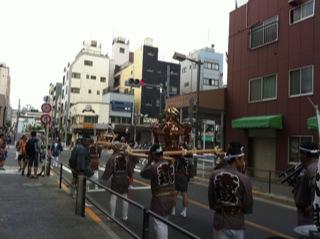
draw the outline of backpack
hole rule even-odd
[[[30,139],[27,141],[26,148],[26,153],[30,158],[30,156],[34,156],[36,153],[36,145],[34,145],[38,142],[37,141],[36,139]]]
[[[71,155],[69,159],[69,167],[74,170],[76,170],[77,166],[77,146],[76,146],[72,149],[71,154]]]

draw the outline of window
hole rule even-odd
[[[204,69],[214,70],[218,71],[219,69],[219,64],[218,63],[208,62],[204,62]]]
[[[100,82],[106,82],[106,77],[100,77]]]
[[[76,72],[72,72],[72,78],[75,78],[80,79],[81,78],[81,74]]]
[[[187,67],[183,67],[182,69],[182,73],[186,73],[187,71]]]
[[[219,80],[215,79],[204,78],[203,81],[203,85],[211,86],[215,86],[218,87],[219,85]]]
[[[145,71],[152,73],[154,72],[154,70],[150,68],[149,68]]]
[[[84,65],[89,66],[93,66],[93,62],[89,60],[84,60]]]
[[[145,102],[145,106],[152,106],[152,102],[149,100]]]
[[[185,82],[184,85],[184,87],[189,87],[189,82]]]
[[[303,142],[312,142],[312,136],[290,136],[289,139],[289,163],[299,163],[300,161],[300,156],[299,145]]]
[[[91,88],[90,90],[89,88],[88,93],[91,94],[92,92]]]
[[[90,77],[90,75],[88,73],[86,76],[86,79],[89,79]]]
[[[313,66],[306,66],[308,67],[298,68],[300,69],[291,70],[289,74],[290,93],[290,96],[298,96],[312,94],[313,92]]]
[[[171,91],[169,92],[173,95],[177,95],[178,94],[178,90],[177,87],[171,86]]]
[[[266,76],[261,78],[255,79],[249,81],[249,102],[254,102],[268,100],[276,99],[277,95],[277,77],[274,73],[273,75]]]
[[[125,48],[120,47],[119,51],[121,52],[119,53],[125,53]]]
[[[84,116],[84,123],[97,123],[98,121],[98,117],[96,116]]]
[[[103,94],[104,95],[108,93],[108,88],[107,88],[103,89],[102,95]]]
[[[97,95],[100,95],[100,90],[97,90]]]
[[[72,87],[71,89],[71,93],[74,93],[79,94],[80,92],[80,88]]]
[[[96,80],[96,76],[95,75],[91,75],[91,77],[89,77],[93,80]]]
[[[265,21],[258,25],[251,27],[250,40],[250,48],[252,49],[260,47],[274,42],[278,40],[278,16],[276,16]]]
[[[290,15],[290,24],[294,24],[298,22],[302,21],[313,16],[314,16],[314,0],[313,0],[306,2],[290,10],[289,17]]]

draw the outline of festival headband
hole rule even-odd
[[[319,150],[317,149],[309,149],[299,146],[299,150],[309,153],[314,154],[318,154],[319,152]]]
[[[234,158],[242,157],[246,154],[242,153],[241,154],[233,155],[226,155],[224,159],[226,160],[230,160]]]
[[[151,152],[151,154],[158,154],[163,152],[162,148],[160,145],[159,148],[158,148],[154,151]]]

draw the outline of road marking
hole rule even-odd
[[[148,190],[152,187],[148,186],[130,186],[129,189],[132,190]]]
[[[271,234],[277,236],[283,237],[287,239],[295,239],[295,238],[277,231],[267,227],[263,226],[259,224],[257,224],[248,220],[245,220],[245,224],[246,224],[250,226],[266,232]],[[193,200],[189,198],[189,203],[190,203],[197,206],[205,209],[210,210],[208,206],[200,202]],[[143,185],[150,185],[142,181],[135,179],[134,180],[134,181]],[[178,197],[181,199],[181,196]]]
[[[86,216],[87,214],[92,220],[98,224],[99,224],[103,221],[101,219],[91,208],[87,207],[85,209]]]
[[[287,239],[295,239],[295,237],[290,236],[269,228],[253,222],[246,220],[245,219],[245,223],[250,226],[272,234],[277,236],[286,238]]]
[[[133,179],[133,181],[145,186],[149,186],[150,188],[150,184],[137,179]]]
[[[21,171],[17,171],[19,170],[19,167],[11,166],[5,166],[5,168],[4,166],[5,170],[0,170],[0,174],[14,174],[12,175],[17,174],[21,174]]]
[[[88,215],[94,222],[98,223],[98,224],[102,222],[101,218],[91,209],[89,207],[85,207],[85,211],[86,215]],[[65,183],[62,183],[61,186],[62,190],[67,193],[71,192],[70,191],[70,190]]]

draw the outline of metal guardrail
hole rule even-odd
[[[285,184],[281,184],[282,178],[280,178],[282,171],[274,170],[262,169],[251,167],[247,167],[246,171],[246,175],[249,176],[255,188],[262,192],[276,194],[281,196],[292,197],[292,188]],[[206,157],[195,155],[193,156],[195,174],[196,176],[208,179],[210,176],[213,170],[216,165],[217,158],[213,155],[206,155]]]
[[[78,180],[76,202],[76,215],[85,216],[85,200],[87,200],[98,210],[103,214],[111,219],[131,236],[137,239],[147,239],[149,236],[149,217],[151,216],[164,223],[188,238],[195,239],[201,239],[199,237],[186,230],[174,223],[147,209],[140,204],[132,200],[127,198],[105,186],[89,178],[87,178],[83,175],[78,175]],[[91,196],[87,195],[86,188],[86,182],[87,180],[91,183],[103,189],[111,194],[115,195],[129,204],[137,208],[142,211],[143,215],[142,230],[142,235],[139,235],[133,231],[127,226],[118,219],[112,217],[110,213],[106,210]],[[67,182],[68,185],[72,185],[69,179],[63,175],[63,169],[64,167],[72,171],[69,167],[61,163],[59,173],[59,187],[60,189],[63,181]]]

